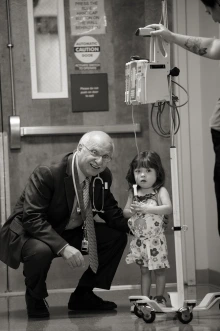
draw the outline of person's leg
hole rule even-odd
[[[24,245],[21,253],[22,257],[22,261],[24,265],[23,269],[23,273],[25,277],[26,292],[25,297],[27,308],[27,312],[29,317],[40,318],[49,316],[48,306],[44,298],[48,296],[46,284],[46,280],[47,274],[51,264],[51,262],[54,257],[54,255],[49,246],[42,242],[36,239],[30,238]]]
[[[95,287],[106,289],[110,289],[111,285],[113,279],[122,256],[127,242],[127,237],[126,233],[121,232],[115,229],[109,228],[106,224],[100,223],[96,223],[95,225],[97,244],[98,258],[99,262],[99,266],[96,274],[95,275],[89,267],[82,276],[79,282],[79,286],[86,286],[94,288]]]
[[[55,256],[49,246],[39,240],[32,238],[30,238],[24,245],[21,253],[22,257],[22,261],[24,265],[23,270],[23,274],[25,278],[25,283],[28,293],[33,297],[37,299],[41,299],[48,296],[46,284],[46,277],[52,261]]]
[[[218,231],[220,236],[220,132],[212,129],[211,132],[212,136],[213,146],[215,153],[215,158],[214,173],[214,177],[215,191],[217,207],[218,221]]]
[[[150,297],[151,281],[151,271],[146,267],[141,266],[140,268],[141,270],[141,295]]]
[[[156,284],[156,296],[163,296],[164,294],[166,282],[165,271],[164,267],[163,269],[160,269],[154,270],[155,274]]]
[[[154,299],[160,304],[162,304],[162,306],[166,306],[166,299],[164,298],[165,284],[166,286],[165,268],[161,269],[154,270],[155,274],[156,284],[156,295]]]
[[[127,237],[126,233],[121,232],[117,230],[110,228],[105,224],[101,223],[96,223],[95,225],[97,244],[99,266],[96,274],[92,271],[90,267],[86,270],[79,281],[78,285],[76,289],[71,295],[69,301],[68,307],[72,310],[77,309],[113,309],[117,307],[113,302],[105,301],[96,296],[92,291],[94,287],[106,289],[110,289],[111,284],[124,250],[126,246],[127,241]]]

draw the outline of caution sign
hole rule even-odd
[[[81,37],[75,42],[74,47],[74,53],[77,59],[84,63],[89,63],[93,62],[99,57],[100,53],[100,46],[97,40],[94,38],[90,36],[84,36],[82,37]]]

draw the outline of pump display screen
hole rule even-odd
[[[150,69],[162,69],[166,67],[165,64],[152,64],[154,65],[150,65]]]

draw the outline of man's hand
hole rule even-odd
[[[70,267],[74,269],[74,268],[79,267],[84,267],[85,265],[84,257],[83,256],[79,250],[69,245],[68,244],[60,253],[61,255]]]
[[[150,24],[152,25],[147,25],[146,28],[151,28],[155,30],[150,32],[150,34],[153,36],[158,36],[162,37],[165,41],[169,43],[173,42],[173,33],[164,26],[161,24]]]

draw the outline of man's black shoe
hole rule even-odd
[[[68,307],[69,310],[97,310],[95,311],[102,310],[112,310],[118,307],[117,306],[114,302],[109,301],[105,301],[96,295],[91,291],[92,292],[87,292],[80,295],[78,294],[72,293],[69,300]]]
[[[33,318],[42,318],[49,317],[48,305],[45,299],[39,299],[39,300],[32,297],[30,295],[28,292],[26,292],[25,297],[27,307],[27,311],[28,317]]]

